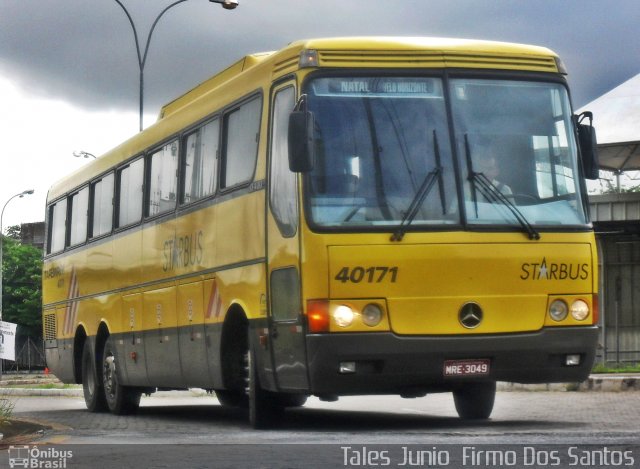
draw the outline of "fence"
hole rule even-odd
[[[0,360],[0,364],[4,372],[25,372],[43,370],[46,366],[43,343],[41,339],[36,339],[29,337],[22,337],[18,336],[16,339],[16,350],[15,361],[5,360]]]
[[[600,360],[605,363],[640,363],[640,239],[635,236],[611,235],[601,237],[601,261],[603,265],[601,271],[602,290],[601,295],[601,341]]]

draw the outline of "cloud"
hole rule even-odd
[[[277,49],[299,38],[342,35],[421,35],[493,39],[545,45],[561,53],[573,74],[570,78],[578,105],[594,98],[638,72],[637,58],[640,54],[636,32],[640,16],[636,0],[617,0],[614,4],[595,0],[539,0],[535,2],[451,0],[268,0],[242,0],[237,10],[227,11],[205,0],[190,0],[174,7],[161,18],[154,32],[145,69],[145,100],[147,109],[157,111],[161,105],[248,53]],[[0,71],[30,93],[67,100],[85,108],[137,109],[138,89],[138,67],[131,28],[124,13],[114,0],[3,0],[0,4]],[[143,44],[152,21],[171,1],[122,0],[134,19]]]
[[[4,204],[10,197],[27,189],[36,189],[34,194],[12,202],[6,208],[3,219],[3,228],[20,223],[44,220],[44,208],[48,189],[56,180],[87,164],[86,160],[73,157],[73,151],[85,150],[98,156],[137,132],[137,112],[113,112],[102,110],[83,110],[61,100],[35,98],[17,89],[13,83],[0,75],[0,95],[4,106],[12,111],[0,113],[0,127],[5,135],[0,176],[0,204]]]

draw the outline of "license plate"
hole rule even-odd
[[[464,360],[447,360],[444,362],[443,373],[445,377],[468,376],[487,376],[490,372],[490,359],[466,359]]]

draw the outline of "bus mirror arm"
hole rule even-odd
[[[583,169],[585,174],[585,178],[596,181],[599,177],[599,166],[597,150],[597,144],[596,131],[592,124],[593,116],[592,112],[584,112],[579,115],[575,116],[576,127],[577,129],[580,152]],[[586,119],[590,120],[588,124],[581,123]]]

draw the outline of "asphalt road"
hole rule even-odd
[[[139,413],[133,417],[87,413],[82,399],[65,397],[16,397],[14,415],[19,418],[33,419],[54,426],[33,443],[76,452],[65,467],[229,467],[276,468],[412,466],[441,467],[640,467],[640,392],[499,392],[492,417],[488,422],[474,422],[458,420],[450,394],[435,395],[409,400],[388,396],[342,398],[336,403],[325,403],[312,398],[304,408],[288,410],[282,423],[270,431],[256,431],[249,428],[244,412],[220,407],[214,397],[173,392],[144,397]],[[498,450],[489,461],[478,451]],[[6,461],[0,454],[0,467]]]

